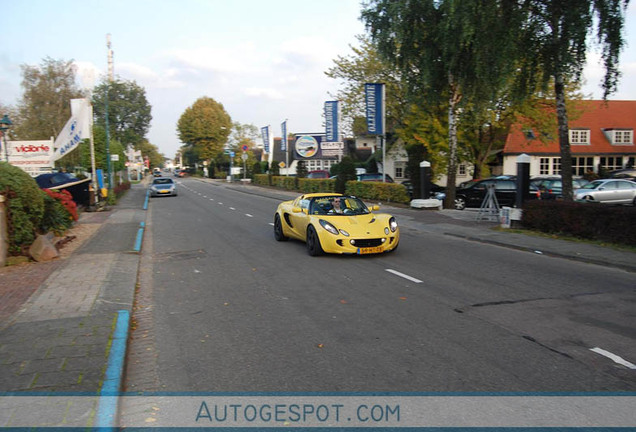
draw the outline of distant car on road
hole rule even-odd
[[[380,207],[376,205],[369,208],[358,198],[347,195],[325,193],[304,194],[294,200],[282,202],[278,207],[274,217],[274,236],[277,241],[285,241],[292,238],[306,242],[308,254],[315,257],[324,253],[343,254],[374,254],[392,251],[398,247],[399,239],[399,229],[396,219],[389,214],[375,213]]]
[[[163,196],[177,196],[177,186],[172,178],[164,177],[154,178],[149,190],[152,197]]]
[[[601,180],[595,180],[586,185],[585,187],[577,190],[574,194],[574,199],[583,202],[592,202],[612,204],[630,204],[636,206],[636,182],[620,179],[605,179]]]

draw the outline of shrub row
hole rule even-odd
[[[528,202],[524,207],[522,219],[522,225],[527,228],[553,234],[563,234],[585,239],[590,239],[632,246],[636,246],[636,207],[616,206],[609,206],[600,204],[537,200]]]
[[[360,198],[390,202],[403,203],[408,203],[410,199],[404,185],[393,183],[349,181],[346,185],[346,194],[354,195]],[[325,192],[327,193],[335,191],[335,180],[327,179],[312,179],[282,176],[273,176],[266,174],[255,174],[253,183],[259,185],[276,187],[287,190],[296,190],[302,193],[316,193]]]

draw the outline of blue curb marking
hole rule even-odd
[[[145,225],[144,221],[140,223],[140,227],[138,230],[134,247],[134,251],[136,252],[140,252],[142,244],[144,230],[145,226]]]
[[[148,190],[146,194],[145,203],[144,201],[143,209],[146,210],[147,210],[149,201],[150,191]]]
[[[104,380],[100,394],[100,399],[96,419],[96,425],[102,430],[115,429],[115,422],[117,417],[118,401],[118,395],[121,388],[129,326],[130,314],[128,310],[118,310],[117,317]]]

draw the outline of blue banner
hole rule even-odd
[[[284,121],[281,125],[281,136],[282,134],[281,141],[281,151],[287,152],[287,128],[286,121]]]
[[[384,135],[383,124],[383,92],[384,84],[378,83],[366,83],[365,88],[366,116],[368,133],[374,135]]]
[[[267,126],[261,128],[261,132],[263,141],[264,149],[265,153],[269,153],[269,142],[270,144],[269,137],[269,126]]]
[[[326,125],[326,142],[339,142],[338,113],[338,101],[326,101],[324,105],[324,110]]]

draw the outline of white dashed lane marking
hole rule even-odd
[[[413,277],[410,276],[402,273],[395,270],[390,269],[386,269],[386,271],[391,273],[395,275],[406,279],[411,281],[415,283],[422,283],[422,281]]]

